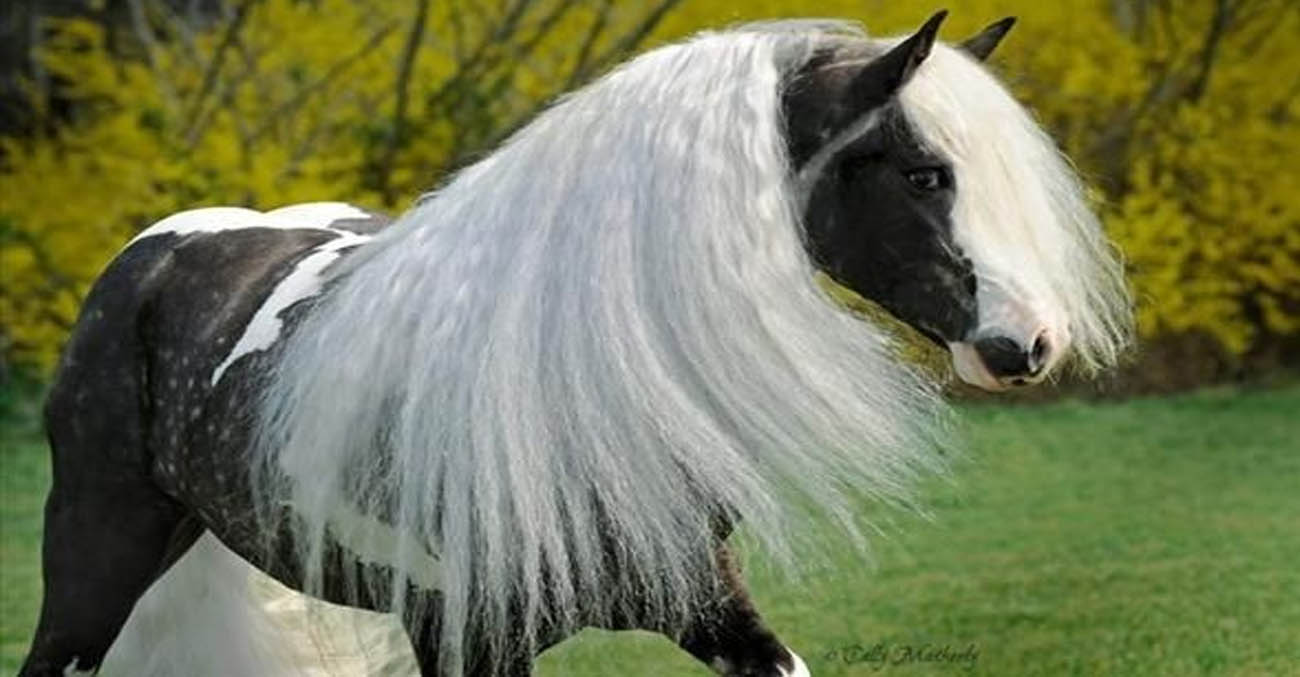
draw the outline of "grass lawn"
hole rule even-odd
[[[841,551],[791,584],[751,557],[750,576],[759,607],[784,640],[806,659],[814,675],[1300,675],[1300,385],[1264,391],[1211,390],[1183,396],[1108,404],[1065,403],[1038,407],[967,407],[971,458],[956,467],[954,483],[935,482],[927,489],[931,519],[896,515],[883,537],[876,539],[872,566]],[[0,455],[0,673],[14,672],[32,632],[39,598],[39,511],[48,479],[45,447],[30,422],[4,422]],[[587,632],[547,653],[540,661],[539,675],[708,675],[665,640],[637,633]],[[927,646],[965,654],[958,662],[907,661],[905,651]]]

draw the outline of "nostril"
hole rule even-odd
[[[1039,374],[1046,365],[1048,356],[1051,348],[1050,340],[1045,330],[1036,336],[1030,350],[1028,362],[1028,369],[1031,376]]]
[[[1005,378],[1023,376],[1029,374],[1028,352],[1015,341],[1007,337],[1000,336],[976,340],[974,346],[976,351],[992,375],[1001,378]]]

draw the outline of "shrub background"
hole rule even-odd
[[[808,1],[610,0],[391,0],[27,0],[0,10],[0,35],[9,53],[0,83],[0,370],[47,376],[88,285],[131,234],[169,213],[194,206],[230,203],[264,209],[298,201],[343,200],[395,212],[514,130],[555,96],[598,75],[631,53],[707,28],[784,15],[857,18],[878,35],[912,30],[936,8],[929,3]],[[1300,4],[1289,0],[1061,0],[951,0],[942,38],[956,42],[1005,14],[1022,18],[992,63],[1049,128],[1092,185],[1107,227],[1126,257],[1146,349],[1125,377],[1133,388],[1171,388],[1300,363],[1300,43]]]

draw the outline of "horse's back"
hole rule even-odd
[[[263,212],[233,207],[213,207],[190,210],[166,217],[134,237],[108,265],[89,291],[65,348],[46,405],[47,423],[53,438],[71,429],[94,428],[105,449],[119,459],[144,460],[150,437],[160,435],[158,420],[183,406],[190,409],[208,398],[213,387],[213,371],[227,358],[260,308],[301,260],[323,245],[345,237],[358,245],[386,223],[386,219],[344,203],[312,203]]]

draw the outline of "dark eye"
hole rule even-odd
[[[905,177],[914,189],[927,192],[939,190],[948,186],[948,178],[947,171],[941,167],[923,167],[909,170],[905,172]]]

